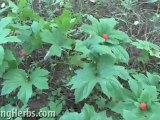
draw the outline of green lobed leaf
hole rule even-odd
[[[90,52],[90,50],[88,49],[83,41],[77,40],[76,43],[75,50],[79,52],[83,53],[84,56],[88,55]]]
[[[136,42],[133,42],[132,45],[134,45],[136,48],[147,51],[149,55],[154,56],[158,58],[160,58],[160,47],[157,45],[150,42],[146,40],[138,40],[137,38]]]
[[[108,35],[109,37],[109,38],[108,42],[112,44],[118,44],[122,43],[131,42],[131,41],[128,35],[122,31],[118,30],[115,30],[111,31],[112,32]]]
[[[52,45],[49,49],[49,55],[52,56],[56,56],[60,57],[62,52],[62,48],[61,47],[56,45]]]
[[[31,72],[30,77],[30,79],[33,85],[37,87],[37,88],[42,90],[43,89],[48,89],[48,87],[49,89],[48,84],[47,80],[48,81],[47,75],[48,77],[49,72],[46,70],[38,68],[35,69],[35,70]]]
[[[62,50],[65,49],[71,49],[71,44],[72,46],[73,42],[71,39],[66,39],[64,35],[60,29],[54,28],[53,28],[51,33],[49,30],[43,30],[40,35],[42,39],[42,41],[48,43],[52,44],[52,45],[49,50],[49,54],[55,56],[59,56],[60,58]]]
[[[55,111],[57,115],[62,111],[62,106],[63,108],[62,103],[63,102],[61,102],[59,100],[52,102],[52,100],[49,104],[50,111]]]
[[[112,46],[111,49],[114,54],[118,60],[118,61],[126,63],[128,63],[129,59],[129,57],[128,53],[123,47],[119,45],[114,45],[116,46]]]
[[[113,111],[122,115],[123,115],[125,109],[126,110],[130,111],[133,110],[135,107],[134,102],[127,100],[129,101],[120,101],[116,100],[118,101],[112,101],[107,104],[108,107]]]
[[[4,58],[4,49],[0,44],[0,67],[2,65]]]
[[[140,82],[135,81],[137,80],[131,79],[128,81],[130,88],[135,95],[138,96],[140,95],[143,88],[142,87],[139,83]]]
[[[6,38],[4,37],[8,36],[11,31],[10,29],[0,29],[0,37],[2,38]]]
[[[34,33],[38,33],[40,31],[41,27],[39,23],[35,21],[34,20],[31,26],[32,30]]]
[[[10,17],[4,17],[6,18],[2,18],[0,21],[0,29],[3,29],[4,28],[12,22],[12,18]]]
[[[99,83],[103,93],[108,97],[111,98],[112,97],[116,99],[118,98],[121,99],[124,97],[120,95],[123,95],[121,91],[120,90],[122,87],[120,83],[119,83],[115,77],[106,77],[104,78],[100,80],[99,80],[98,84]],[[117,94],[115,93],[120,92]],[[117,89],[112,89],[115,88]]]
[[[93,107],[94,106],[91,106],[87,104],[85,104],[81,111],[81,113],[73,112],[71,113],[67,112],[62,116],[61,116],[60,120],[112,120],[112,118],[108,118],[105,113],[105,112],[96,113]]]
[[[1,30],[0,28],[0,38],[1,36],[0,44],[4,44],[10,42],[21,42],[18,38],[17,36],[9,36],[9,33],[12,31],[9,29],[5,29]]]
[[[30,79],[28,79],[27,75],[24,70],[18,69],[13,69],[7,72],[3,77],[5,80],[3,84],[1,95],[5,95],[10,93],[17,88],[20,87],[19,91],[17,97],[18,95],[18,97],[23,103],[27,103],[29,99],[30,97],[31,99],[32,93],[32,85],[33,85],[39,89],[48,89],[48,85],[47,81],[48,81],[47,77],[48,75],[48,71],[43,69],[37,68],[35,70],[31,72],[30,77]]]
[[[13,70],[8,71],[3,77],[5,80],[3,84],[2,91],[1,90],[1,95],[5,95],[10,93],[17,88],[23,84],[23,81],[27,80],[26,79],[26,73],[22,70],[17,69],[13,69]]]
[[[42,41],[47,43],[54,44],[54,40],[53,42],[54,37],[53,34],[48,30],[46,29],[42,31],[40,35],[41,35]]]
[[[131,75],[135,78],[134,79],[138,81],[140,85],[144,88],[146,86],[156,86],[159,90],[159,84],[160,78],[159,80],[160,76],[156,75],[157,74],[152,74],[148,72],[147,71],[147,76],[143,74],[139,73],[141,74]]]
[[[126,33],[119,30],[116,30],[114,29],[116,25],[118,22],[113,18],[105,18],[99,19],[99,20],[90,15],[88,17],[89,21],[90,20],[92,24],[90,25],[86,24],[82,25],[81,30],[90,34],[94,36],[98,36],[102,37],[103,34],[107,34],[108,36],[108,38],[106,42],[108,43],[115,44],[119,44],[128,42],[132,42],[131,41],[127,34]]]
[[[23,7],[25,7],[27,3],[27,0],[19,0],[18,3],[18,9],[23,9]]]
[[[123,87],[117,79],[118,76],[124,80],[129,80],[130,78],[128,71],[123,67],[114,65],[115,59],[112,57],[108,55],[109,56],[104,56],[100,57],[96,64],[90,64],[86,65],[83,69],[80,69],[75,72],[76,74],[76,75],[72,77],[71,82],[70,80],[69,85],[72,85],[72,89],[75,89],[74,95],[75,95],[76,102],[79,102],[88,97],[91,92],[96,84],[99,83],[102,89],[102,92],[108,96],[109,97],[116,97],[116,94],[112,94],[117,92],[119,87],[120,90]],[[113,87],[115,87],[114,91],[113,88]]]
[[[35,20],[40,16],[37,16],[35,12],[33,11],[34,10],[28,7],[24,7],[26,8],[21,9],[19,16],[21,21],[24,21],[28,19]]]
[[[111,48],[105,45],[102,45],[102,44],[104,41],[101,37],[97,36],[93,36],[93,37],[86,39],[88,40],[82,41],[76,41],[76,45],[75,50],[79,52],[84,53],[82,54],[86,57],[92,57],[97,54],[100,55],[108,54],[114,57],[116,56],[114,54],[111,50]]]
[[[62,116],[61,116],[60,120],[84,120],[84,117],[80,114],[76,112],[71,112],[73,113],[66,113]]]
[[[6,49],[5,52],[4,59],[8,61],[16,60],[16,59],[12,51],[8,49]]]
[[[114,65],[115,61],[116,62],[115,58],[111,57],[113,56],[106,55],[102,55],[104,56],[100,57],[97,63],[97,66],[98,70],[102,76],[107,77],[114,77],[112,76],[116,77],[118,76],[124,80],[129,80],[130,78],[130,76],[127,70],[122,66]]]
[[[1,40],[0,44],[15,42],[21,42],[20,38],[19,40],[17,36],[9,36],[11,37],[2,38],[2,42]]]
[[[157,90],[155,86],[146,86],[144,90],[142,90],[142,92],[138,100],[138,101],[143,102],[149,103],[147,104],[149,105],[152,103],[150,102],[157,101],[157,94],[158,96]]]
[[[75,71],[75,72],[77,75],[73,77],[69,83],[69,85],[72,85],[72,89],[75,89],[75,92],[74,93],[76,102],[79,102],[88,97],[89,95],[92,91],[94,87],[98,81],[99,78],[98,78],[95,76],[93,70],[94,72],[94,68],[90,65],[88,65],[82,69]]]
[[[103,31],[105,32],[103,33],[108,33],[109,35],[110,31],[112,31],[114,29],[118,22],[113,18],[102,18],[99,20]]]
[[[18,95],[18,99],[20,99],[23,103],[27,103],[29,100],[29,98],[31,98],[33,90],[32,92],[32,83],[27,81],[23,81],[21,85],[21,87],[19,91],[17,97]]]
[[[144,119],[137,116],[133,113],[131,112],[133,111],[125,110],[124,109],[123,118],[126,120],[144,120]]]
[[[73,13],[67,10],[63,10],[63,13],[59,16],[55,18],[53,22],[57,24],[60,29],[65,32],[66,32],[72,29],[72,27],[78,23],[79,23],[81,18],[80,19],[80,15],[75,14],[71,14]]]
[[[2,76],[5,72],[8,67],[9,67],[7,62],[4,61],[2,64],[1,66],[0,64],[0,77],[2,77]]]

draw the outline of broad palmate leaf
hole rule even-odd
[[[107,95],[109,97],[117,97],[118,94],[114,94],[112,93],[117,93],[111,88],[115,87],[116,88],[117,86],[117,89],[114,89],[116,90],[119,88],[123,88],[117,79],[118,75],[121,79],[128,80],[130,77],[127,71],[124,67],[120,66],[114,65],[114,60],[110,59],[109,60],[109,56],[104,56],[100,58],[97,64],[97,66],[94,66],[94,64],[88,64],[82,69],[80,69],[75,72],[76,74],[76,75],[72,77],[72,78],[68,85],[72,85],[72,88],[70,89],[75,89],[75,91],[74,93],[76,102],[79,102],[88,97],[92,91],[96,84],[100,84],[103,93]]]
[[[23,70],[19,69],[14,69],[7,72],[3,77],[5,80],[3,84],[1,95],[5,95],[10,93],[16,89],[16,88],[20,87],[18,94],[18,98],[24,102],[25,103],[27,103],[32,94],[32,87],[33,85],[39,89],[48,89],[48,82],[47,84],[48,78],[47,79],[48,74],[48,71],[43,69],[37,68],[33,71],[32,71],[30,75],[26,75],[28,74]]]
[[[108,118],[105,113],[105,112],[96,113],[93,106],[91,106],[87,104],[85,104],[85,105],[81,111],[81,113],[74,112],[68,113],[70,112],[66,112],[60,119],[61,120],[112,120],[112,118]]]

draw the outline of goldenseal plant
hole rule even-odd
[[[74,92],[76,102],[79,102],[87,98],[91,93],[94,87],[98,84],[101,86],[101,89],[103,93],[109,97],[116,97],[114,93],[118,88],[122,88],[123,87],[119,81],[118,80],[119,77],[124,80],[128,80],[130,77],[127,70],[122,66],[118,65],[118,63],[127,63],[129,59],[129,56],[123,45],[124,44],[131,41],[127,35],[123,32],[119,30],[116,30],[115,27],[117,23],[117,21],[113,18],[102,19],[98,20],[92,16],[88,16],[88,19],[93,23],[90,25],[82,25],[81,30],[90,34],[91,37],[89,37],[85,40],[81,41],[77,40],[76,43],[75,50],[84,58],[88,61],[82,68],[75,71],[76,76],[73,76],[68,85],[72,85],[72,89],[75,89],[75,94]],[[116,88],[117,89],[112,89],[112,88]]]
[[[146,73],[147,75],[137,73],[133,73],[129,74],[129,71],[125,69],[125,67],[119,65],[122,63],[127,63],[129,59],[128,53],[123,46],[127,43],[131,41],[127,35],[123,31],[115,30],[115,26],[117,23],[114,18],[109,18],[97,20],[92,16],[88,16],[89,20],[91,21],[91,25],[86,24],[82,25],[81,29],[89,34],[89,37],[85,40],[81,41],[77,41],[76,44],[75,50],[78,51],[81,56],[87,60],[85,65],[81,68],[75,71],[75,76],[73,76],[68,85],[72,85],[71,89],[74,89],[75,101],[78,102],[88,98],[97,84],[99,84],[101,88],[102,93],[103,93],[108,97],[112,99],[106,106],[115,112],[121,114],[124,120],[130,120],[134,119],[143,120],[151,120],[158,119],[159,115],[158,112],[160,107],[159,106],[158,97],[159,85],[158,85],[160,78],[157,74],[152,74],[148,72]],[[148,42],[143,42],[148,44],[148,48],[141,48],[147,50],[147,52],[151,51],[155,49],[159,51],[157,46]],[[129,84],[129,89],[124,87],[119,81],[120,79],[123,80]],[[133,45],[142,46],[135,42],[132,42]]]

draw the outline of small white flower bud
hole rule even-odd
[[[4,8],[5,7],[5,3],[4,1],[1,5],[1,8]]]
[[[134,21],[134,25],[138,25],[139,23],[139,21]]]

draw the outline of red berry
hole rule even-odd
[[[27,53],[24,51],[22,51],[20,55],[23,57],[27,56]]]
[[[102,37],[105,41],[108,39],[108,35],[107,34],[103,34]]]
[[[146,110],[147,108],[147,104],[143,102],[143,103],[140,104],[140,109],[142,110]]]

